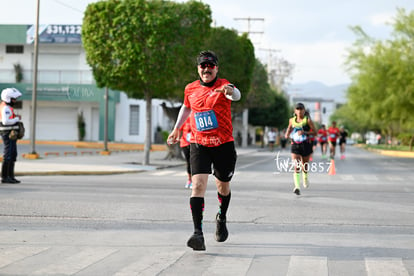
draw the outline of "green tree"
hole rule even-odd
[[[369,114],[365,112],[366,113],[359,112],[351,108],[351,107],[348,103],[343,105],[339,108],[331,115],[330,120],[332,121],[336,121],[338,125],[344,125],[347,130],[351,133],[356,132],[361,133],[363,138],[366,131],[373,130],[372,126],[369,122]],[[358,120],[354,119],[358,117]]]
[[[272,89],[269,83],[267,71],[263,64],[258,60],[256,60],[253,75],[254,76],[251,83],[250,93],[247,97],[245,104],[249,107],[249,116],[248,120],[249,124],[262,127],[262,131],[264,134],[264,128],[267,126],[273,127],[281,129],[287,127],[289,116],[289,105],[287,99],[283,95]],[[264,142],[262,139],[262,147]]]
[[[145,157],[143,163],[148,165],[151,142],[151,107],[152,98],[170,98],[178,95],[178,89],[184,86],[182,75],[189,71],[195,55],[200,47],[203,38],[209,33],[211,21],[211,12],[209,6],[197,1],[191,1],[184,3],[176,3],[171,1],[153,0],[109,0],[89,4],[84,15],[82,31],[82,37],[88,63],[92,68],[94,77],[98,86],[123,91],[131,98],[146,99],[146,135],[144,151]]]
[[[411,136],[410,142],[411,150],[414,137],[414,124],[412,119],[412,111],[414,107],[414,80],[413,76],[414,68],[414,12],[408,13],[403,9],[398,9],[393,28],[392,39],[383,41],[375,39],[369,36],[358,26],[352,28],[358,38],[349,52],[347,66],[352,78],[352,83],[348,91],[348,105],[353,114],[357,115],[354,119],[361,122],[365,119],[366,126],[372,129],[379,129],[382,133],[392,136]]]
[[[247,97],[251,87],[251,83],[253,76],[253,72],[255,64],[255,60],[254,47],[247,35],[248,34],[238,35],[237,31],[221,27],[216,28],[212,28],[210,35],[204,42],[204,49],[214,51],[217,55],[219,59],[219,77],[224,78],[235,84],[242,94],[241,100],[231,105],[233,110],[241,111],[244,107],[244,103]]]
[[[266,126],[282,129],[287,127],[289,118],[289,105],[287,99],[282,95],[273,90],[273,94],[271,99],[267,104],[260,107],[250,108],[249,111],[249,124],[256,126],[261,126],[263,134]],[[262,139],[262,148],[264,142]]]
[[[274,92],[271,88],[269,83],[268,76],[265,66],[256,58],[253,74],[250,90],[249,94],[246,97],[245,101],[245,105],[249,108],[257,108],[269,106],[273,99]]]

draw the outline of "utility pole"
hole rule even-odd
[[[284,86],[287,80],[291,75],[294,69],[294,65],[290,63],[282,57],[273,57],[271,53],[280,52],[280,50],[260,48],[258,50],[264,51],[268,52],[268,58],[267,67],[268,77],[271,85],[276,88],[280,92],[282,92]]]
[[[269,48],[258,48],[259,51],[263,51],[267,52],[267,71],[269,80],[272,86],[275,86],[274,77],[274,61],[272,52],[273,53],[280,52],[280,50],[273,49]]]
[[[262,34],[265,32],[261,31],[252,31],[251,28],[251,23],[257,21],[264,22],[264,18],[255,18],[247,17],[245,18],[234,18],[234,20],[239,21],[247,21],[247,31],[245,32],[238,32],[241,33],[247,33],[249,37],[252,34]]]
[[[248,136],[249,131],[248,124],[248,110],[247,108],[243,110],[242,121],[243,128],[242,133],[242,147],[247,147],[249,135]],[[252,31],[251,28],[251,22],[254,21],[259,21],[264,22],[264,18],[254,18],[249,17],[245,18],[234,18],[234,20],[241,21],[239,20],[246,21],[247,21],[247,32],[238,32],[241,33],[246,33],[250,37],[251,34],[262,34],[265,32],[261,31]]]
[[[36,18],[34,48],[34,55],[33,82],[32,99],[32,103],[31,126],[31,137],[30,141],[31,147],[31,152],[26,156],[31,159],[36,159],[40,156],[36,153],[35,146],[36,123],[37,91],[37,84],[38,64],[38,60],[39,28],[39,18],[40,4],[40,0],[37,0],[36,11]]]

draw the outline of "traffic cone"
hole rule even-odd
[[[334,159],[331,159],[330,169],[329,170],[328,174],[330,175],[334,175],[336,174],[335,165]]]

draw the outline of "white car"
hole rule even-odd
[[[347,145],[352,145],[356,143],[355,140],[351,139],[347,139],[346,142]]]

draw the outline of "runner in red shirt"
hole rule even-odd
[[[187,181],[185,185],[185,188],[192,188],[191,172],[190,159],[190,150],[191,130],[191,126],[188,118],[185,123],[181,126],[180,130],[182,131],[182,135],[180,141],[180,146],[183,153],[186,161]]]
[[[310,134],[308,134],[308,138],[310,142],[312,145],[312,152],[310,156],[309,161],[313,161],[313,154],[315,151],[317,145],[317,141],[315,136],[314,133],[317,133],[312,129],[310,129]]]
[[[339,136],[340,132],[339,128],[336,126],[336,122],[334,121],[333,121],[331,126],[328,129],[328,140],[330,151],[330,158],[333,159],[334,159],[335,155],[336,142]]]
[[[229,204],[231,195],[230,190],[230,181],[234,173],[237,156],[235,149],[231,116],[231,102],[239,100],[241,96],[240,91],[226,80],[217,77],[218,69],[218,59],[214,52],[204,50],[197,58],[199,79],[187,85],[184,92],[184,102],[178,116],[176,124],[168,139],[168,143],[177,143],[179,136],[179,129],[189,116],[191,126],[190,155],[193,187],[190,202],[194,226],[194,233],[186,244],[194,250],[205,250],[205,245],[202,227],[205,194],[209,175],[213,164],[218,194],[219,210],[216,216],[216,233],[215,237],[218,242],[224,242],[228,236],[228,231],[226,225],[226,214]]]
[[[318,138],[318,141],[321,147],[322,158],[324,159],[326,158],[327,148],[327,144],[328,140],[326,126],[323,124],[320,129],[319,129],[317,134]]]

